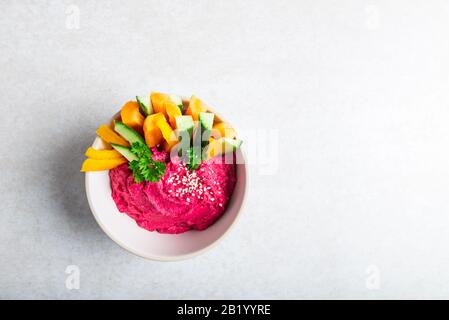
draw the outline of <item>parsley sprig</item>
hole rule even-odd
[[[191,147],[190,147],[187,152],[187,157],[188,161],[186,161],[186,167],[191,171],[197,170],[202,161],[202,152],[201,148]]]
[[[143,181],[158,182],[165,172],[166,166],[165,162],[159,162],[152,159],[152,153],[146,144],[139,142],[134,142],[131,146],[131,152],[137,156],[138,160],[134,160],[129,163],[129,168],[132,170],[135,182],[139,183]]]

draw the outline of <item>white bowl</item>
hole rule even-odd
[[[90,208],[96,220],[105,233],[120,246],[129,251],[144,258],[163,261],[172,261],[190,258],[204,252],[216,244],[226,234],[236,222],[243,205],[246,193],[247,181],[246,161],[240,149],[236,151],[237,157],[241,159],[236,166],[237,181],[233,194],[223,215],[212,225],[206,229],[201,231],[192,230],[181,234],[163,234],[148,231],[138,226],[134,220],[124,213],[119,212],[112,198],[108,171],[87,172],[85,176],[85,183],[87,196]],[[97,137],[92,146],[96,149],[101,149],[105,147],[101,139]]]

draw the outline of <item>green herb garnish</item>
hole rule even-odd
[[[198,168],[202,161],[201,156],[202,150],[194,147],[190,147],[187,151],[187,156],[188,160],[186,164],[186,167],[191,171],[195,170]]]
[[[131,146],[131,152],[137,156],[139,160],[134,160],[129,163],[129,168],[132,170],[135,182],[139,183],[143,181],[157,182],[164,175],[166,166],[165,162],[159,162],[152,159],[152,153],[146,144],[139,142],[134,142]]]

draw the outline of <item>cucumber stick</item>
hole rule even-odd
[[[116,121],[115,123],[114,130],[117,132],[124,138],[132,145],[133,143],[138,142],[144,144],[145,144],[145,141],[141,135],[131,128],[122,122],[120,121]]]
[[[121,154],[130,162],[135,161],[133,160],[138,160],[137,156],[131,152],[130,148],[116,144],[111,143],[111,146]]]
[[[141,112],[146,116],[150,115],[154,113],[150,98],[147,96],[136,96],[136,99],[139,105]]]

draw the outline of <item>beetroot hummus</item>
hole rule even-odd
[[[214,158],[210,160],[202,162],[198,169],[192,172],[187,169],[184,163],[176,159],[167,163],[165,174],[159,182],[149,182],[135,183],[132,173],[126,163],[109,171],[111,184],[112,196],[120,212],[124,212],[136,221],[139,226],[150,231],[157,231],[161,233],[181,233],[192,229],[199,230],[205,229],[212,224],[222,215],[233,192],[236,180],[235,164],[226,164],[219,158]],[[154,152],[154,160],[162,160],[168,156],[164,153]]]

